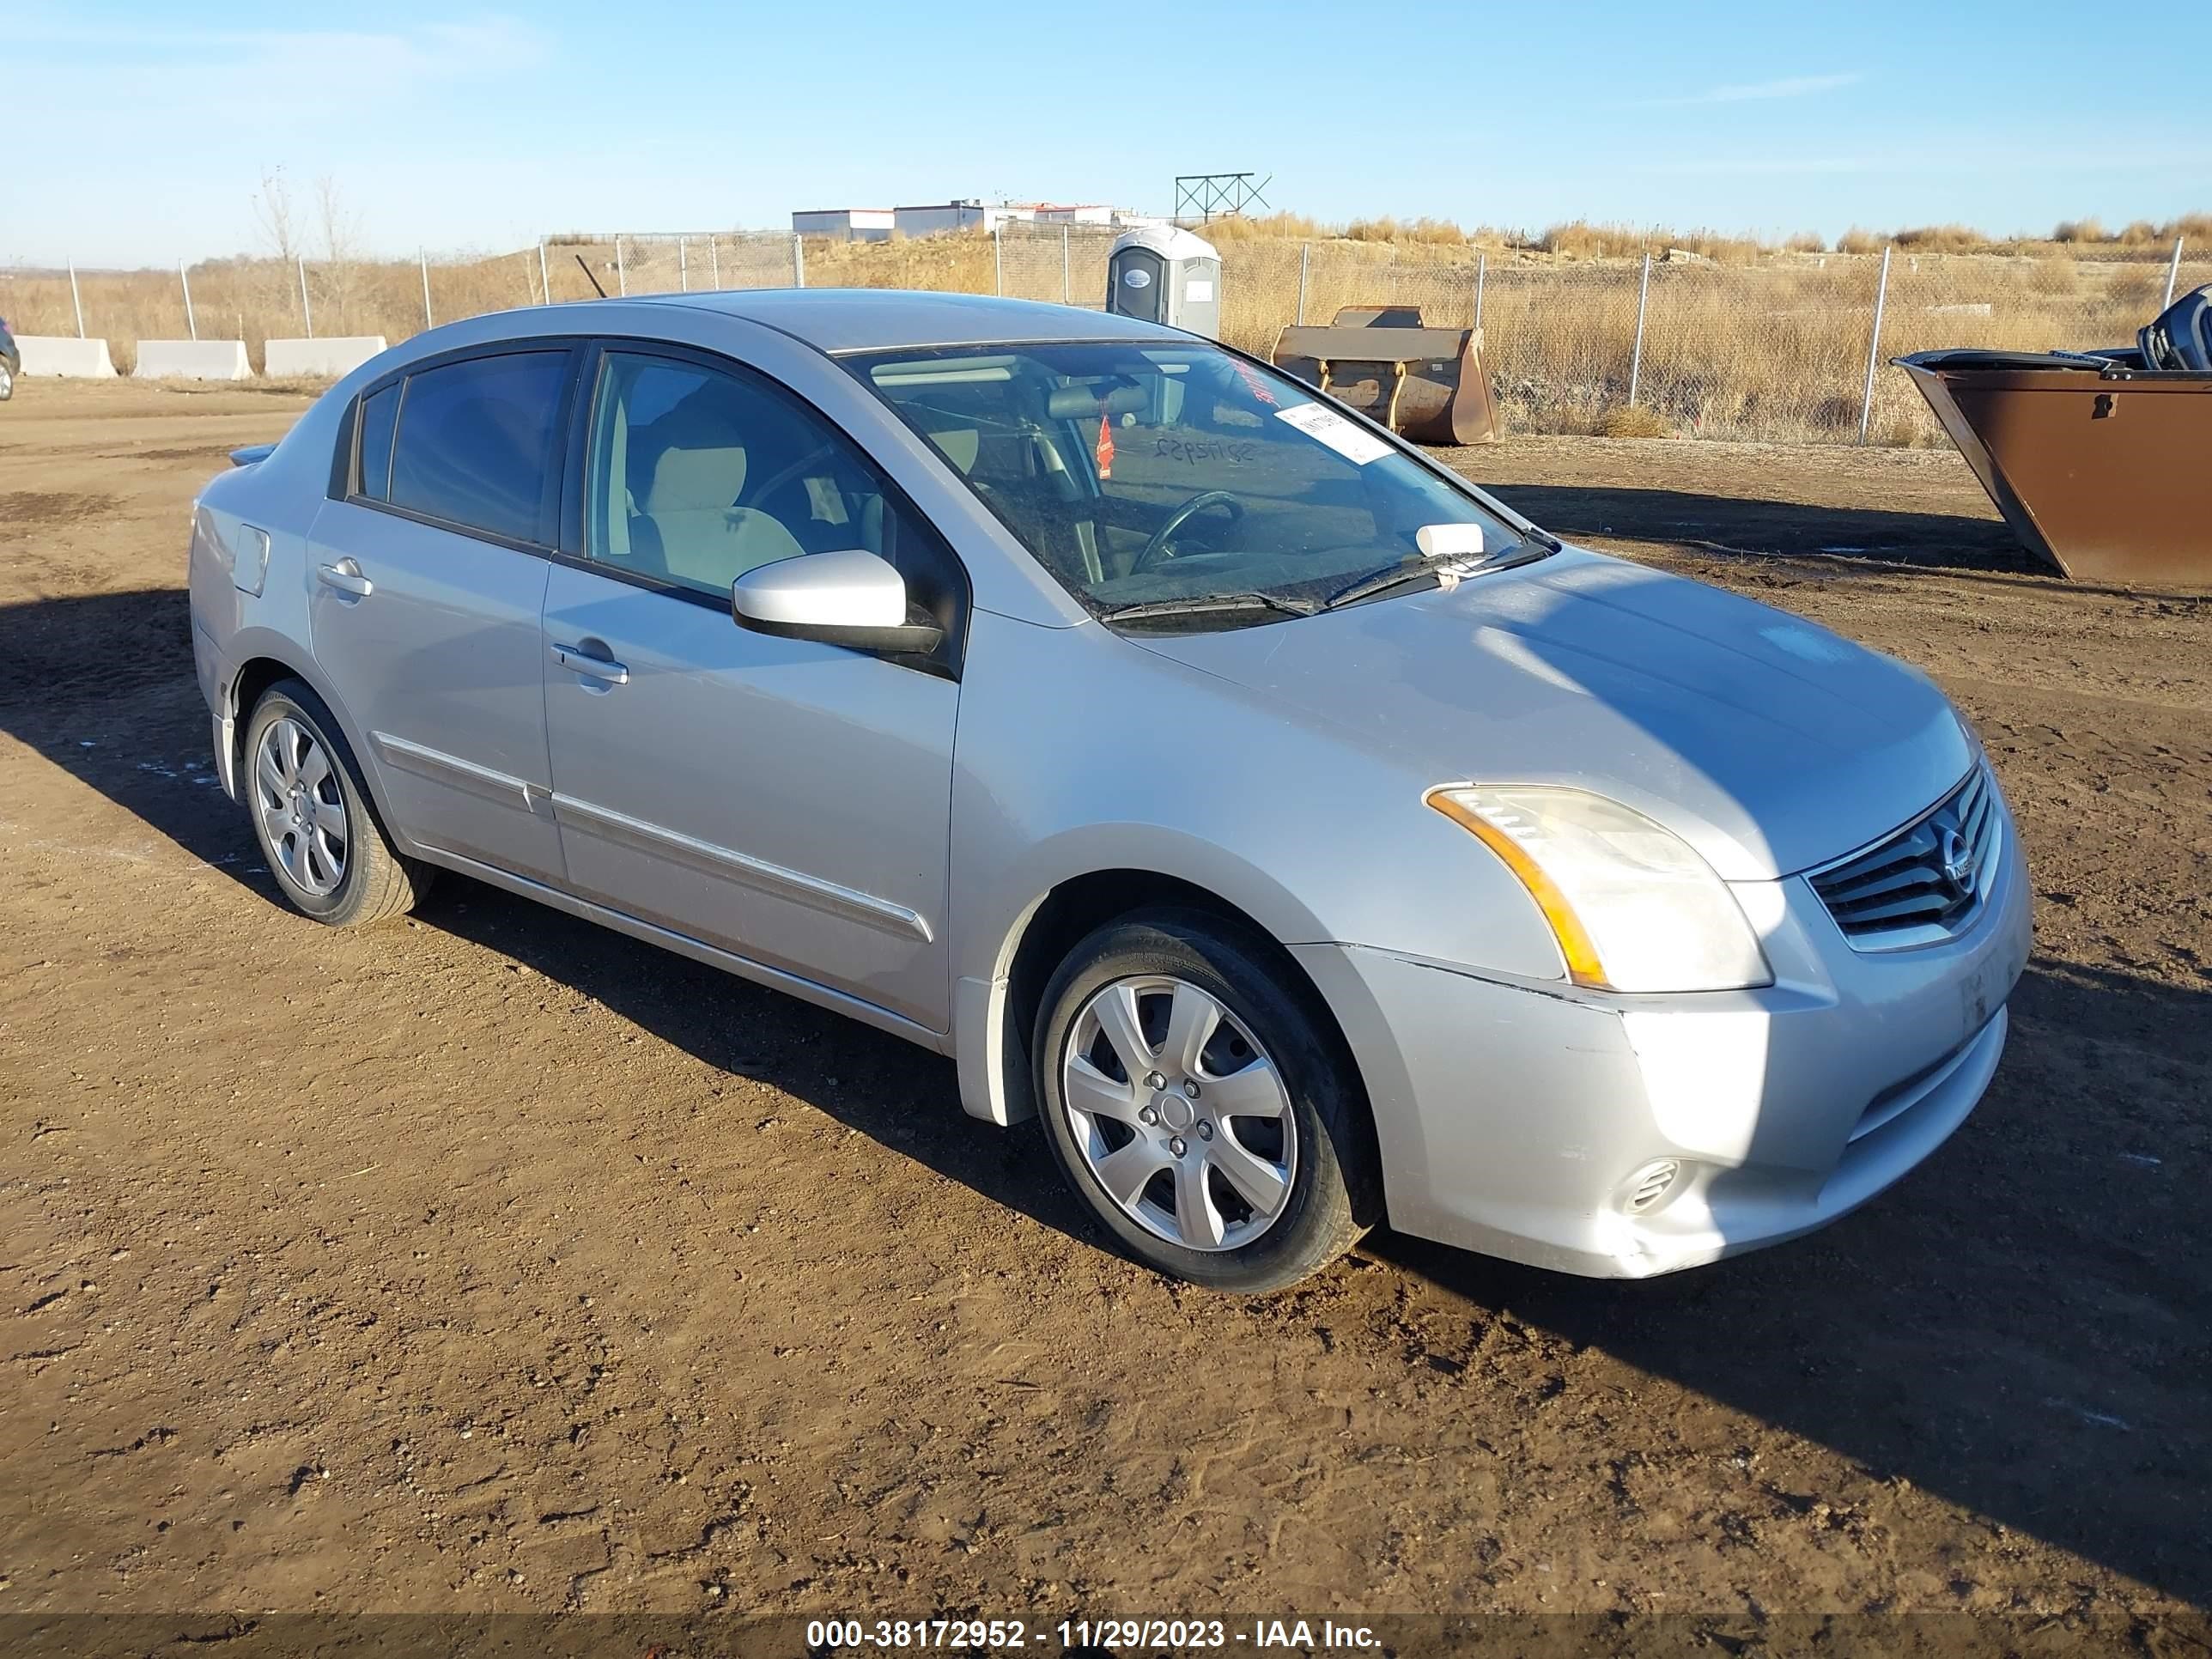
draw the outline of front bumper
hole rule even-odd
[[[1816,1230],[1875,1196],[1929,1155],[1971,1113],[1995,1072],[2008,1027],[2004,1006],[2031,948],[2031,902],[2024,865],[2008,813],[1997,880],[1968,930],[1944,944],[1881,954],[1854,951],[1802,878],[1736,886],[1775,971],[1775,985],[1754,991],[1656,996],[1602,995],[1552,982],[1505,982],[1451,966],[1357,945],[1304,945],[1294,951],[1337,1013],[1360,1065],[1377,1122],[1391,1224],[1402,1231],[1522,1262],[1590,1276],[1638,1278],[1698,1265]],[[1631,1197],[1640,1178],[1671,1161],[1680,1170],[1661,1201],[1638,1211]]]

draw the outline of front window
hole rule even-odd
[[[1048,343],[876,352],[845,359],[848,367],[933,446],[1030,553],[1095,614],[1133,625],[1218,628],[1280,619],[1389,579],[1540,550],[1473,493],[1346,416],[1298,382],[1200,342]]]
[[[860,550],[877,554],[901,572],[911,602],[939,627],[945,642],[929,660],[949,672],[958,659],[968,592],[965,573],[939,536],[885,487],[876,470],[844,434],[767,381],[684,358],[610,349],[592,400],[584,492],[585,556],[629,579],[728,605],[735,579],[763,564],[825,552]]]

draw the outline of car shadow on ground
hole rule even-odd
[[[1603,538],[1791,556],[1853,557],[1923,567],[2056,575],[2028,554],[2002,522],[1954,514],[1808,505],[1656,489],[1546,485],[1485,477],[1481,486],[1542,526],[1570,539]]]
[[[2015,994],[2013,1042],[1988,1098],[1955,1139],[1891,1193],[1814,1238],[1657,1281],[1624,1284],[1566,1278],[1463,1254],[1385,1231],[1364,1246],[1481,1320],[1504,1312],[1837,1452],[1877,1478],[1911,1486],[2199,1604],[2212,1599],[2212,1524],[2202,1498],[2212,1443],[2212,1261],[2201,1249],[2201,1202],[2208,1167],[2204,1081],[2212,1075],[2212,981],[2192,985],[2037,959]],[[994,1201],[1104,1249],[1031,1131],[1003,1132],[961,1114],[951,1063],[851,1021],[477,883],[446,878],[419,915],[422,922],[524,963],[714,1067],[777,1089]],[[182,643],[183,595],[163,590],[0,608],[0,727],[271,904],[276,898],[239,809],[179,757],[204,753],[207,730]],[[1829,1494],[1795,1491],[1778,1471],[1776,1497],[1809,1511]],[[1969,1582],[1971,1552],[1954,1561],[1903,1564]],[[1633,1429],[1593,1456],[1635,1454]]]
[[[2008,1052],[1987,1096],[1955,1137],[1887,1194],[1814,1237],[1652,1281],[1592,1281],[1520,1267],[1394,1234],[1372,1241],[1376,1254],[1483,1309],[1498,1310],[1844,1455],[1875,1479],[1923,1488],[2004,1527],[2039,1536],[2202,1606],[2212,1595],[2212,1528],[2202,1499],[2203,1473],[2212,1464],[2212,1274],[2201,1248],[2197,1194],[2208,1173],[2205,1081],[2212,1077],[2212,981],[2196,988],[2036,959],[2014,991]],[[1965,1586],[1973,1572],[1968,1550],[1957,1561],[1910,1564]],[[1832,1494],[1786,1489],[1777,1495],[1802,1510]]]

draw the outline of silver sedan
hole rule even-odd
[[[513,312],[432,330],[349,374],[270,453],[247,452],[197,502],[190,562],[193,645],[220,767],[289,902],[333,926],[397,915],[449,868],[835,1009],[956,1059],[962,1106],[1000,1125],[1034,1118],[1074,1193],[1133,1255],[1162,1271],[1226,1290],[1267,1291],[1318,1270],[1376,1224],[1576,1273],[1644,1276],[1706,1262],[1829,1223],[1902,1176],[1959,1127],[1991,1078],[2028,943],[2028,888],[2007,808],[1972,732],[1925,677],[1784,613],[1559,543],[1397,439],[1261,362],[1182,332],[1076,310],[954,295],[813,291],[670,296]]]

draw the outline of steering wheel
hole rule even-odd
[[[1164,551],[1173,535],[1191,518],[1200,512],[1216,507],[1225,509],[1232,524],[1242,520],[1245,512],[1240,501],[1227,491],[1211,489],[1194,495],[1176,507],[1136,556],[1128,570],[1131,575],[1147,569]]]
[[[780,469],[766,481],[754,485],[749,489],[740,491],[740,495],[754,502],[764,501],[797,476],[803,469],[823,458],[835,454],[835,445],[826,441],[817,445]]]

